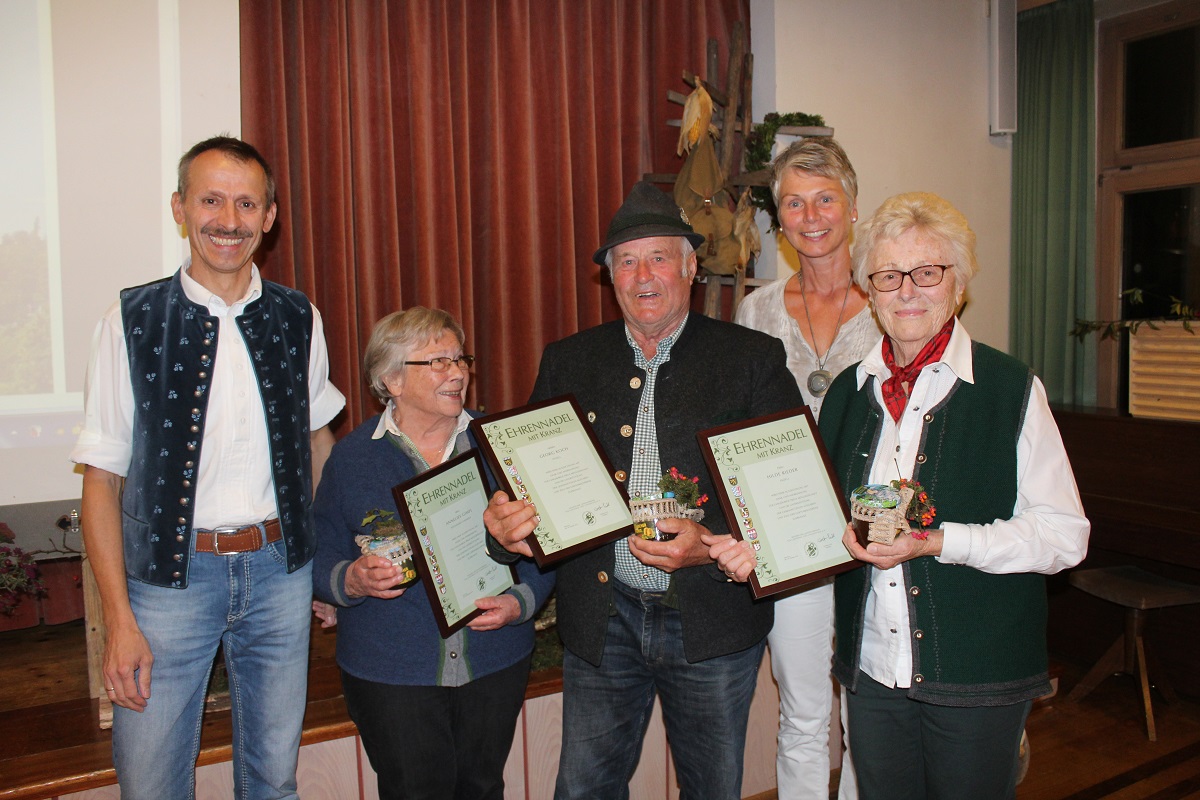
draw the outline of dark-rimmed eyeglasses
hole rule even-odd
[[[877,271],[868,276],[873,287],[879,292],[890,292],[898,290],[902,284],[904,277],[908,276],[915,286],[925,288],[937,286],[943,281],[945,270],[950,269],[953,265],[923,265],[908,271],[890,270]]]
[[[475,361],[475,356],[463,354],[456,358],[444,357],[440,357],[428,360],[408,361],[402,362],[406,365],[421,366],[428,366],[434,373],[440,373],[448,371],[451,364],[457,365],[462,371],[470,371]]]

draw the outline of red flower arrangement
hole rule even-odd
[[[700,495],[698,485],[699,477],[689,477],[683,474],[675,467],[671,467],[659,480],[658,487],[664,493],[671,492],[679,505],[688,508],[697,508],[709,500],[708,494]]]
[[[906,510],[905,517],[915,524],[919,527],[909,532],[914,539],[925,540],[929,534],[927,528],[931,527],[937,512],[932,500],[919,482],[908,479],[900,479],[891,481],[891,487],[899,491],[910,487],[913,491],[913,495]]]

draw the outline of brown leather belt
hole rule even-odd
[[[257,551],[262,548],[264,544],[278,542],[282,537],[279,519],[275,518],[262,522],[239,527],[224,527],[208,530],[196,529],[196,552],[226,555]]]

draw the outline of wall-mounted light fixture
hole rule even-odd
[[[989,103],[989,134],[995,136],[1015,133],[1017,129],[1017,0],[988,0]]]

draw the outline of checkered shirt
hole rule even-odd
[[[658,483],[664,471],[660,462],[655,419],[655,388],[659,369],[670,360],[670,352],[687,322],[687,316],[671,334],[658,341],[655,357],[647,360],[626,326],[626,338],[634,353],[636,366],[646,372],[634,428],[632,460],[628,483],[630,498],[639,495],[645,496],[659,492]],[[616,577],[627,585],[643,591],[666,591],[670,581],[670,573],[648,566],[636,559],[630,551],[626,540],[616,547]]]

